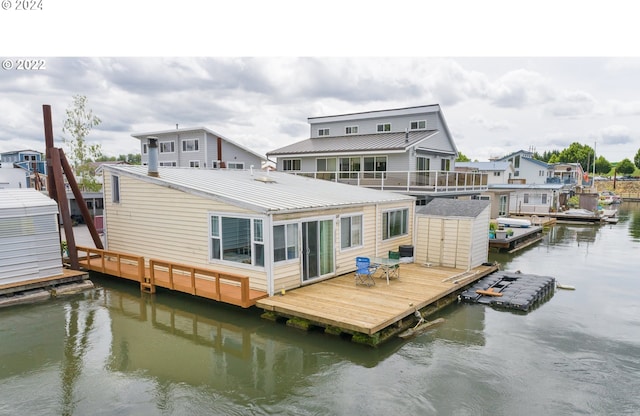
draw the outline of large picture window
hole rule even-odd
[[[160,153],[174,153],[175,151],[175,142],[173,141],[166,141],[164,142],[160,142]]]
[[[353,215],[355,216],[341,217],[341,248],[344,249],[362,246],[362,235],[363,215]]]
[[[228,261],[258,266],[264,266],[264,246],[263,221],[258,219],[218,216],[219,215],[211,215],[210,227],[211,243],[211,259]]]
[[[197,139],[187,139],[183,141],[182,142],[182,150],[185,152],[194,152],[199,150],[199,140]]]
[[[402,209],[398,210],[388,211],[383,213],[383,240],[384,240],[407,234],[408,232],[408,209]]]
[[[291,224],[275,225],[273,228],[274,250],[274,261],[276,262],[289,260],[298,258],[299,247],[298,236],[298,223],[293,223]]]

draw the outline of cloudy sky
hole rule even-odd
[[[162,50],[149,46],[168,42],[165,30],[146,39],[148,43],[132,42],[127,31],[114,38],[113,25],[100,42],[80,42],[79,50],[43,48],[48,35],[17,49],[0,45],[1,57],[15,67],[20,56],[45,61],[45,70],[0,70],[0,152],[22,149],[44,150],[42,104],[52,105],[55,138],[60,146],[65,112],[75,94],[86,95],[91,109],[103,120],[91,133],[88,141],[100,143],[106,156],[140,152],[139,143],[130,134],[179,127],[205,126],[262,154],[305,138],[310,134],[306,118],[310,117],[439,103],[459,151],[481,161],[522,149],[548,150],[561,149],[575,141],[597,147],[597,153],[612,161],[633,157],[640,147],[640,59],[638,53],[605,53],[607,46],[591,50],[573,46],[571,37],[559,37],[562,47],[547,56],[532,39],[513,57],[509,48],[481,49],[479,55],[453,41],[453,48],[426,48],[441,32],[442,24],[433,31],[412,29],[421,36],[414,44],[390,36],[356,31],[337,39],[298,38],[289,31],[236,39],[237,53],[229,53],[227,41],[221,50],[204,47],[200,51],[171,45]],[[193,36],[216,41],[229,27],[219,23],[193,32]],[[376,47],[360,47],[363,37],[377,42]],[[287,48],[273,47],[272,42],[288,38]],[[327,53],[326,45],[340,45],[335,54]],[[403,48],[389,49],[395,39]],[[137,33],[145,33],[145,26],[138,24]],[[492,40],[496,32],[489,32],[485,40]],[[90,22],[99,28],[101,19]],[[122,27],[135,18],[128,16]],[[64,30],[55,36],[68,36]]]

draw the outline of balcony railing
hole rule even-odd
[[[448,171],[396,171],[374,172],[307,172],[287,171],[293,174],[375,189],[415,194],[454,193],[480,192],[488,189],[488,175],[484,173]]]

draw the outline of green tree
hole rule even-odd
[[[456,160],[456,162],[470,162],[470,158],[469,158],[461,152],[459,152],[459,154]]]
[[[573,142],[569,147],[562,150],[559,154],[558,161],[565,163],[580,163],[584,170],[591,166],[590,162],[592,162],[594,151],[591,147],[587,145],[583,145],[577,142]]]
[[[635,165],[627,158],[625,158],[616,165],[616,172],[624,175],[628,175],[632,174],[635,170]]]
[[[640,150],[639,148],[634,158],[634,163],[637,168],[640,169]]]
[[[606,174],[610,172],[612,167],[611,163],[606,159],[602,156],[601,156],[599,157],[598,157],[595,163],[595,172],[599,174]]]
[[[78,183],[82,191],[99,191],[102,187],[96,180],[94,168],[91,162],[102,156],[101,148],[100,144],[88,144],[86,139],[92,128],[99,125],[101,121],[98,117],[94,115],[91,109],[87,109],[87,100],[86,96],[80,95],[74,95],[72,104],[66,109],[66,118],[64,122],[62,131],[72,137],[70,138],[63,137],[62,140],[68,149],[68,156]]]

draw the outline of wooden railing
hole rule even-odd
[[[78,257],[81,264],[91,270],[106,274],[110,274],[141,282],[145,273],[145,264],[144,257],[118,252],[80,246],[77,246]],[[82,257],[81,252],[86,254]]]
[[[250,295],[249,278],[246,276],[235,275],[197,267],[169,262],[156,259],[151,259],[149,262],[149,283],[154,286],[164,286],[164,279],[169,289],[183,291],[194,295],[203,296],[227,303],[236,303],[238,298],[243,305],[250,303]],[[188,280],[188,286],[181,284],[184,280]],[[229,293],[235,293],[240,296],[230,296]],[[176,282],[182,289],[176,288]]]
[[[80,265],[89,270],[125,278],[139,282],[142,290],[154,294],[157,286],[244,307],[248,307],[254,304],[255,299],[251,299],[250,281],[248,277],[156,259],[150,259],[145,267],[145,257],[130,254],[87,247],[76,246]]]

